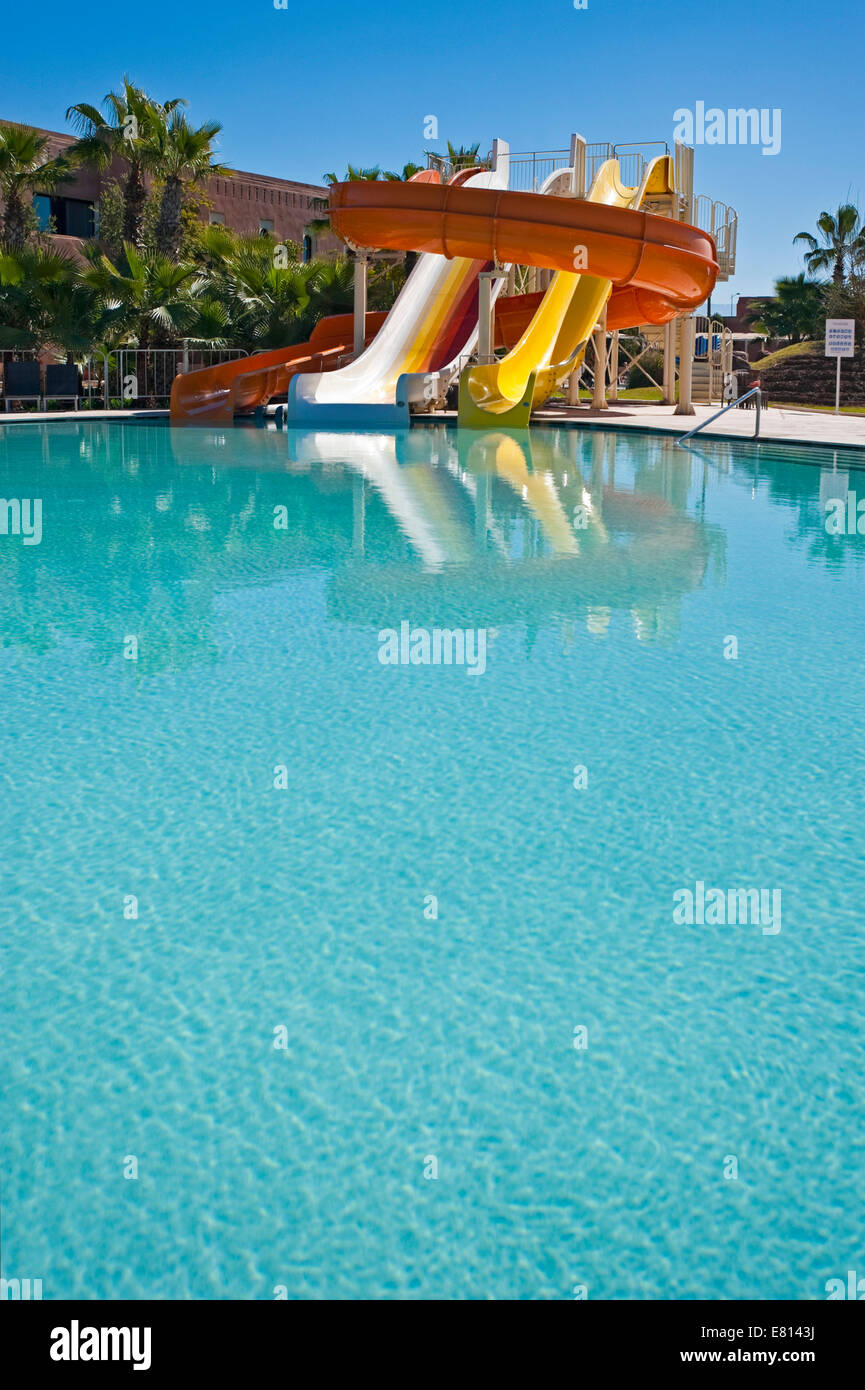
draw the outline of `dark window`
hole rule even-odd
[[[38,221],[39,229],[44,232],[49,230],[51,215],[51,199],[46,195],[38,194],[33,197],[33,205]]]
[[[95,237],[95,222],[94,205],[90,202],[76,199],[35,194],[33,201],[34,207],[41,231],[47,230],[52,221],[55,233],[85,239]]]
[[[312,258],[312,237],[308,234],[303,235],[302,250],[302,259],[304,263],[308,263]]]
[[[65,218],[65,231],[67,235],[83,238],[91,238],[94,234],[94,226],[93,207],[91,203],[73,199],[63,199]]]

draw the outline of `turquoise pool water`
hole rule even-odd
[[[541,429],[524,440],[423,429],[387,437],[62,422],[0,430],[0,495],[42,499],[42,542],[0,534],[3,1023],[2,1274],[43,1280],[43,1298],[462,1297],[568,1299],[583,1285],[590,1298],[824,1298],[826,1280],[865,1270],[863,1182],[863,800],[865,536],[826,533],[826,500],[865,492],[865,456],[712,442],[686,453],[664,438]],[[381,664],[379,632],[403,625],[486,633],[486,667]],[[781,921],[690,925],[674,920],[675,894],[700,884],[780,891]]]

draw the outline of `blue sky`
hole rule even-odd
[[[865,207],[865,165],[862,160],[865,15],[855,0],[764,0],[759,6],[734,0],[725,5],[588,0],[588,10],[576,11],[571,0],[501,0],[365,6],[332,0],[318,9],[308,0],[278,11],[271,0],[160,0],[138,6],[92,0],[82,9],[47,0],[37,7],[11,6],[5,12],[0,116],[62,130],[68,103],[99,100],[127,72],[156,97],[187,96],[192,117],[222,120],[221,156],[235,167],[320,183],[324,170],[343,171],[347,161],[395,167],[422,154],[424,116],[436,115],[442,140],[488,146],[497,134],[518,150],[561,148],[574,129],[591,141],[672,141],[674,111],[695,106],[781,108],[781,153],[765,157],[758,146],[703,146],[697,150],[695,188],[739,210],[739,263],[733,282],[717,287],[719,305],[735,293],[767,293],[775,276],[803,268],[792,235],[812,226],[820,211],[850,197]]]

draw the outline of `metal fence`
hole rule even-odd
[[[195,347],[168,349],[143,349],[134,347],[118,349],[108,360],[109,396],[119,396],[122,407],[143,402],[166,406],[170,399],[172,384],[176,376],[248,355],[244,349],[203,349]]]
[[[474,159],[466,157],[454,161],[447,155],[426,151],[427,168],[438,170],[442,182],[446,183],[455,174],[467,168],[488,169],[492,167],[492,150],[483,156],[479,153]]]
[[[538,192],[548,177],[558,169],[568,168],[570,161],[569,150],[546,151],[514,153],[510,155],[510,191],[531,192]]]
[[[173,381],[178,374],[194,371],[249,355],[245,349],[235,348],[207,349],[190,345],[175,348],[142,349],[135,347],[122,347],[109,352],[96,349],[86,354],[75,354],[75,361],[80,373],[79,405],[89,409],[119,409],[149,406],[160,408],[168,405]],[[0,364],[9,360],[28,361],[47,358],[46,353],[30,348],[5,349],[0,356]],[[65,357],[54,354],[55,360],[65,361]]]
[[[614,158],[619,160],[622,182],[628,186],[639,186],[650,158],[669,152],[669,146],[664,142],[625,143],[615,144],[599,142],[586,145],[586,184],[590,187],[599,169],[606,161]],[[510,190],[538,192],[548,177],[557,170],[569,167],[570,151],[565,149],[530,152],[517,152],[510,155]]]
[[[612,157],[618,159],[620,166],[620,176],[623,184],[628,187],[638,187],[641,183],[651,159],[670,154],[669,145],[665,141],[650,142],[620,143],[612,147]]]
[[[736,260],[737,214],[731,207],[718,201],[714,201],[706,195],[698,195],[695,199],[695,222],[699,228],[710,233],[714,238],[717,248],[719,267],[719,279],[723,280],[731,277],[735,271]]]

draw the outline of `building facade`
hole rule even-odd
[[[221,224],[242,235],[272,235],[277,242],[292,241],[304,248],[305,258],[313,254],[332,254],[342,246],[328,234],[316,234],[309,224],[320,218],[327,205],[328,191],[326,187],[237,170],[230,176],[211,178],[202,187],[205,202],[200,211],[201,221]],[[61,242],[76,244],[99,237],[99,202],[102,189],[107,183],[124,178],[123,162],[117,161],[104,172],[79,167],[70,181],[51,195],[35,194],[34,205],[42,230],[52,230]],[[48,138],[47,156],[52,158],[65,153],[76,142],[73,137],[61,132],[32,128]],[[0,120],[0,125],[15,124],[7,120]]]

